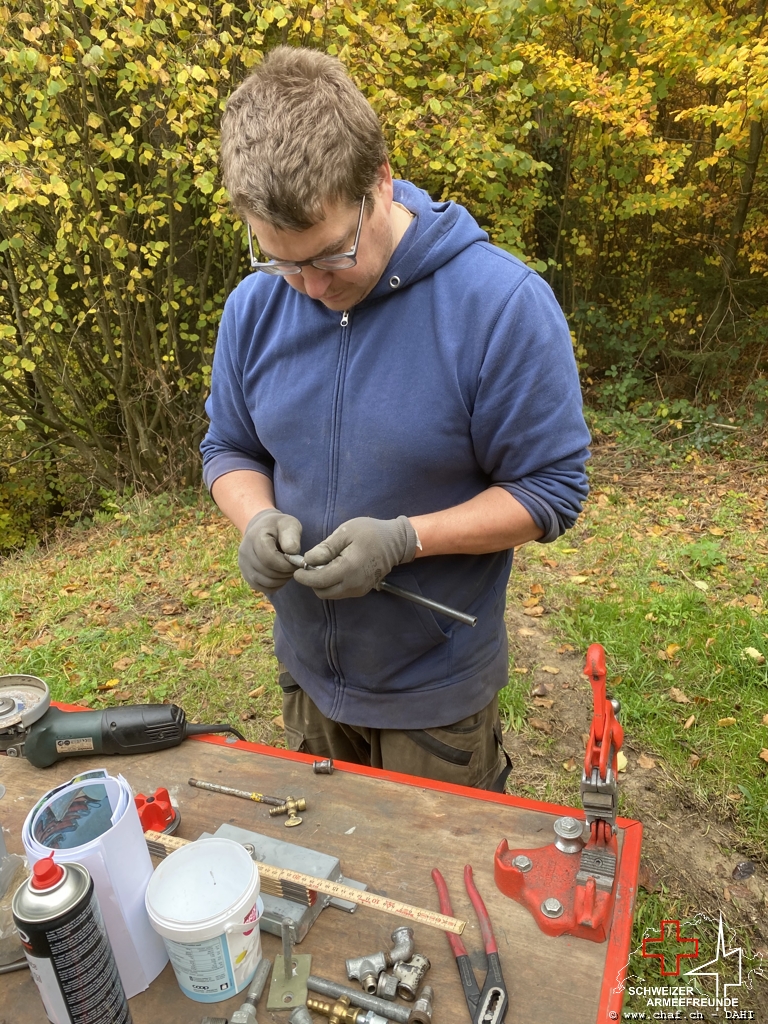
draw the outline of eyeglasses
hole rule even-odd
[[[346,252],[308,260],[298,261],[270,260],[266,262],[259,261],[255,256],[252,231],[249,223],[247,227],[247,231],[251,268],[273,275],[287,276],[301,273],[301,268],[309,265],[322,270],[335,270],[348,269],[356,266],[357,262],[356,256],[364,217],[366,197],[363,195],[354,242],[352,248]]]

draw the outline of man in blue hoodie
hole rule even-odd
[[[281,47],[271,52],[229,99],[222,122],[221,169],[235,210],[247,225],[253,270],[227,299],[217,341],[208,411],[211,425],[202,445],[205,480],[218,506],[242,533],[238,563],[248,584],[270,596],[276,610],[275,647],[283,690],[286,737],[292,749],[455,783],[489,788],[504,785],[497,694],[509,681],[504,601],[514,548],[528,541],[552,542],[575,522],[586,494],[587,432],[568,327],[548,285],[519,260],[493,245],[466,210],[452,202],[436,202],[411,183],[392,179],[383,135],[374,112],[338,61],[318,51]],[[478,616],[475,629],[376,589],[383,579]],[[298,568],[285,557],[303,552],[307,568]]]

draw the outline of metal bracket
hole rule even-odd
[[[267,1002],[267,1009],[276,1010],[289,1010],[306,1004],[307,996],[307,984],[311,971],[311,955],[291,955],[291,972],[290,977],[286,978],[284,968],[285,958],[279,953],[276,957]]]

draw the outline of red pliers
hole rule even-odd
[[[456,961],[464,994],[473,1024],[503,1024],[508,1005],[508,995],[501,968],[497,946],[487,909],[474,883],[472,867],[466,864],[464,871],[465,887],[478,917],[487,957],[487,972],[482,991],[478,986],[465,945],[457,934],[446,933]],[[441,913],[454,916],[445,880],[436,867],[431,873],[438,892]]]

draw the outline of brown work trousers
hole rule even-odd
[[[292,750],[454,784],[486,789],[502,789],[510,761],[503,750],[501,725],[496,697],[482,710],[452,725],[424,730],[377,729],[345,725],[326,718],[283,666],[279,664],[279,680],[283,693],[283,716],[287,746]]]

